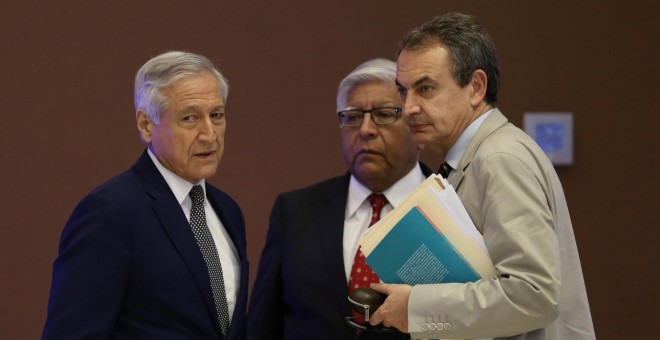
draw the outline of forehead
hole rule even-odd
[[[383,81],[372,81],[363,83],[356,86],[349,92],[347,100],[347,105],[352,106],[358,106],[366,102],[390,102],[395,101],[391,104],[398,102],[399,96],[395,86],[393,83],[387,83]]]
[[[215,102],[224,104],[222,97],[222,92],[217,79],[214,75],[208,72],[201,73],[185,76],[177,80],[164,89],[162,93],[168,98],[171,104],[179,105],[183,103],[192,102]]]
[[[397,83],[405,87],[413,86],[415,82],[425,79],[433,80],[447,75],[451,76],[451,61],[449,51],[443,44],[437,44],[430,47],[418,50],[402,50],[397,61]]]

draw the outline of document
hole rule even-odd
[[[408,285],[456,282],[473,282],[483,278],[495,277],[495,272],[482,236],[474,225],[452,186],[439,176],[433,175],[426,180],[401,204],[375,224],[359,243],[367,261],[384,283],[404,283]]]

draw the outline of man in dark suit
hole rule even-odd
[[[136,74],[135,93],[137,127],[148,148],[130,169],[95,189],[83,199],[75,209],[63,231],[58,256],[54,264],[52,285],[43,339],[244,339],[247,300],[248,269],[243,215],[234,199],[204,181],[215,173],[224,150],[225,106],[228,87],[225,79],[206,57],[186,52],[167,52],[148,61]]]
[[[303,189],[279,195],[273,208],[267,240],[263,252],[248,312],[248,339],[328,339],[408,339],[408,334],[363,332],[359,334],[345,322],[345,317],[352,314],[347,298],[350,280],[351,289],[358,285],[353,265],[360,239],[374,217],[368,197],[373,193],[382,193],[387,200],[381,214],[386,214],[407,197],[431,172],[419,166],[417,146],[413,141],[406,123],[401,117],[401,101],[394,84],[396,70],[394,62],[383,59],[375,59],[362,64],[341,81],[338,92],[337,102],[343,153],[349,172]]]

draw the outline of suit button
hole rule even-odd
[[[432,331],[435,331],[437,327],[438,326],[434,323],[430,323],[429,325],[429,329]]]
[[[443,324],[445,325],[443,326],[446,331],[450,331],[452,328],[452,327],[451,323],[447,322]]]
[[[443,323],[440,322],[436,324],[436,325],[437,330],[441,330],[440,331],[444,330],[444,326]]]
[[[422,331],[426,332],[427,331],[429,330],[429,324],[427,323],[423,323],[422,326]]]

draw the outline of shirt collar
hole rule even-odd
[[[201,185],[205,193],[205,180],[203,179],[197,183],[193,184],[188,181],[183,179],[172,172],[166,168],[159,162],[157,158],[150,149],[147,149],[149,155],[156,167],[163,177],[176,198],[178,203],[181,205],[188,196],[193,186],[198,184]]]
[[[390,205],[395,208],[407,198],[412,192],[425,178],[425,177],[418,162],[415,166],[411,171],[389,188],[382,192],[387,199]],[[346,213],[347,217],[352,217],[357,211],[362,204],[372,192],[372,191],[359,182],[352,174],[349,185]]]
[[[452,169],[456,169],[460,160],[460,159],[480,126],[490,114],[494,109],[494,108],[487,111],[476,119],[465,129],[457,140],[454,144],[449,150],[445,158],[445,162],[450,165]]]

